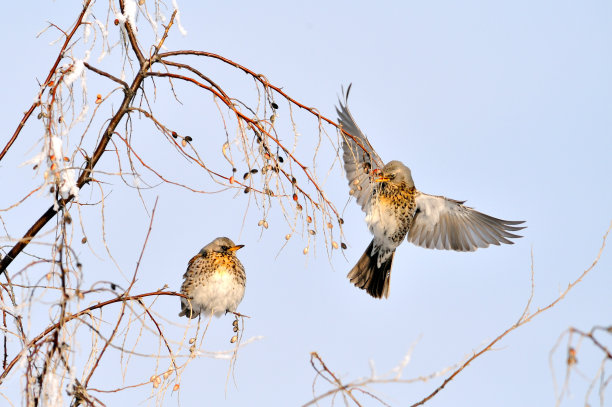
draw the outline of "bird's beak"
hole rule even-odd
[[[380,176],[373,181],[378,182],[387,182],[391,179],[387,177],[386,177],[382,175]]]
[[[227,250],[231,252],[237,251],[238,250],[244,247],[244,245],[237,245],[232,247],[231,247],[228,249]]]

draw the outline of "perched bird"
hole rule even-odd
[[[350,85],[344,96],[344,105],[341,100],[336,109],[339,123],[349,136],[343,134],[343,162],[351,193],[366,214],[366,222],[374,237],[365,252],[348,274],[350,281],[376,298],[388,297],[391,268],[396,248],[400,245],[405,237],[412,243],[425,248],[461,251],[470,251],[502,243],[513,244],[508,238],[522,237],[511,233],[525,228],[518,226],[524,221],[508,221],[495,218],[463,205],[464,201],[459,201],[440,196],[427,195],[415,188],[410,169],[399,161],[390,161],[385,165],[356,124],[347,106]]]
[[[195,318],[202,314],[206,316],[213,314],[218,317],[227,312],[234,312],[244,297],[246,278],[244,267],[234,253],[245,245],[235,245],[233,241],[226,237],[217,237],[189,261],[187,270],[183,276],[185,280],[180,291],[189,298],[181,298],[181,310],[178,316],[186,316],[190,318]]]

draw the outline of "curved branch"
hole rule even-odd
[[[133,46],[134,51],[137,55],[141,66],[132,83],[128,88],[124,90],[125,94],[122,102],[119,108],[115,114],[111,119],[105,131],[92,156],[88,159],[85,167],[81,172],[78,178],[77,187],[80,189],[89,182],[91,173],[105,151],[108,144],[116,128],[123,118],[125,114],[129,112],[130,105],[146,76],[147,72],[150,68],[153,58],[149,59],[144,59],[141,52],[136,43],[136,39],[128,23],[126,23],[127,31]],[[18,242],[0,262],[0,273],[5,272],[7,268],[37,234],[57,213],[59,209],[55,209],[55,205],[49,208],[30,228]],[[166,38],[169,28],[172,26],[176,13],[173,13],[165,32],[160,42],[161,45]],[[64,207],[75,198],[72,194],[66,199],[62,199],[59,206]],[[121,1],[121,8],[123,11],[123,1]],[[85,13],[86,7],[82,13]],[[89,5],[89,1],[85,4]]]
[[[70,321],[94,310],[99,309],[111,304],[119,303],[123,303],[127,301],[138,300],[151,296],[160,296],[164,295],[171,296],[176,296],[186,298],[184,294],[168,291],[157,291],[153,292],[129,296],[122,296],[93,305],[73,314],[66,315],[63,321],[53,324],[48,327],[38,335],[27,343],[19,353],[9,362],[4,370],[0,375],[0,384],[1,384],[19,360],[29,348],[34,346],[46,336],[60,327],[60,325],[68,323]]]
[[[612,228],[612,221],[609,227],[603,237],[603,241],[598,253],[594,261],[577,279],[570,283],[566,289],[554,300],[546,306],[537,310],[536,312],[530,315],[524,313],[522,318],[506,330],[487,345],[468,359],[454,372],[442,382],[443,383],[427,396],[418,402],[411,405],[411,407],[419,406],[424,404],[432,398],[438,393],[474,360],[483,354],[492,349],[495,344],[517,328],[529,322],[537,316],[551,308],[564,299],[568,292],[574,287],[597,265],[605,247],[607,238]]]
[[[165,77],[183,80],[194,84],[213,93],[215,96],[224,101],[229,108],[233,110],[237,117],[245,121],[251,126],[256,128],[260,133],[264,134],[269,138],[274,141],[277,146],[302,169],[309,181],[313,184],[319,195],[330,209],[333,211],[337,218],[341,218],[335,207],[325,196],[323,191],[315,180],[313,176],[305,165],[300,162],[282,143],[262,126],[259,121],[253,119],[236,109],[234,105],[225,100],[223,96],[216,90],[192,78],[185,76],[171,73],[157,72],[148,72],[147,76]],[[291,181],[291,177],[287,174],[283,172],[289,181]]]
[[[202,56],[219,60],[240,70],[250,75],[256,80],[260,82],[264,87],[271,88],[290,102],[314,115],[321,120],[337,128],[344,136],[348,137],[360,148],[367,154],[370,155],[369,150],[364,146],[362,144],[360,140],[344,130],[341,126],[332,120],[320,114],[317,109],[305,105],[292,98],[279,87],[272,84],[261,74],[258,74],[246,67],[236,62],[217,54],[203,51],[187,50],[181,50],[177,51],[172,51],[158,54],[159,59],[171,56],[179,56],[183,55]],[[162,62],[167,63],[167,61]]]
[[[72,30],[67,36],[53,65],[38,94],[38,96],[35,101],[25,113],[12,136],[0,153],[0,162],[17,138],[25,124],[35,110],[40,104],[40,98],[51,80],[60,62],[64,56],[64,52],[75,33],[80,26],[88,8],[91,4],[91,0],[86,0],[83,5],[83,8]]]

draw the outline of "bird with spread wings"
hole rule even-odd
[[[390,161],[386,165],[375,151],[365,135],[356,124],[347,106],[347,101],[351,86],[344,95],[344,103],[340,100],[336,112],[343,131],[343,155],[344,167],[352,195],[366,214],[366,221],[374,238],[357,263],[348,274],[350,281],[376,298],[388,298],[391,268],[395,251],[406,236],[409,242],[425,248],[461,251],[471,251],[491,245],[514,244],[510,239],[522,237],[512,233],[522,229],[522,221],[506,221],[484,214],[464,205],[464,201],[426,194],[415,188],[410,169],[399,161]]]

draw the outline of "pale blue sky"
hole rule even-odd
[[[262,216],[252,203],[245,218],[246,198],[241,194],[200,195],[165,185],[142,194],[149,207],[159,194],[158,210],[136,288],[141,293],[167,285],[178,291],[187,261],[215,236],[226,235],[247,246],[238,253],[247,270],[247,292],[239,311],[251,316],[244,337],[264,336],[240,351],[235,373],[236,385],[224,391],[228,362],[201,358],[190,363],[181,380],[180,405],[300,405],[312,399],[313,372],[308,354],[315,350],[344,382],[370,374],[370,359],[381,374],[399,363],[414,341],[419,341],[403,376],[410,378],[431,373],[456,363],[517,321],[530,294],[530,250],[534,250],[536,291],[531,311],[547,304],[593,261],[612,216],[612,5],[608,2],[515,1],[511,2],[348,2],[181,2],[182,22],[189,34],[184,38],[174,29],[166,44],[169,49],[197,49],[219,53],[262,74],[293,97],[332,119],[340,86],[354,83],[349,105],[358,123],[384,161],[399,159],[411,168],[417,189],[462,200],[481,211],[500,218],[528,221],[524,236],[512,246],[494,247],[467,254],[426,250],[404,243],[396,253],[389,300],[374,300],[350,284],[345,276],[371,240],[359,206],[347,200],[348,188],[339,167],[335,166],[325,183],[329,196],[343,212],[349,248],[329,261],[320,240],[316,256],[303,256],[304,241],[295,236],[277,258],[287,227],[277,204],[272,207],[269,229],[261,235],[256,223]],[[597,268],[556,307],[501,341],[495,350],[474,361],[427,406],[552,406],[555,398],[548,358],[558,336],[571,325],[583,329],[610,324],[612,267],[609,247]],[[57,52],[51,33],[35,38],[48,20],[66,28],[80,10],[79,1],[38,2],[34,10],[10,1],[2,29],[7,62],[3,66],[5,104],[0,114],[5,127],[2,146],[32,101]],[[159,83],[155,111],[181,134],[191,135],[200,151],[211,149],[207,160],[219,168],[227,167],[220,153],[225,136],[210,96],[178,86],[182,106],[169,98],[167,88]],[[137,194],[115,177],[107,177],[106,231],[114,257],[127,274],[131,274],[149,223]],[[17,167],[38,152],[33,143],[42,136],[42,126],[32,119],[7,157],[0,163],[1,209],[21,198],[39,182],[30,169]],[[189,59],[233,95],[254,102],[252,80],[215,62]],[[384,384],[369,388],[392,406],[408,405],[423,398],[440,383],[435,380],[422,384]],[[50,197],[33,197],[18,212],[0,214],[13,238],[21,235],[50,203]],[[151,128],[137,125],[133,142],[160,167],[176,154],[165,149]],[[98,260],[81,247],[87,284],[100,280],[123,280],[110,259]],[[307,159],[318,137],[314,118],[295,110],[299,133],[298,156]],[[197,167],[180,162],[182,166],[166,168],[164,174],[202,188],[217,189]],[[214,320],[204,346],[206,350],[229,349],[231,317]],[[117,361],[110,357],[92,381],[92,387],[108,389],[120,385]],[[134,404],[147,398],[146,390],[138,389],[99,397],[109,405]],[[589,377],[594,375],[601,357],[584,345],[577,368]],[[146,381],[153,373],[152,361],[135,362],[124,384]],[[588,381],[573,375],[570,398],[561,405],[582,405]],[[164,317],[174,321],[180,306],[175,298],[161,298],[153,308]],[[278,99],[281,140],[293,143],[286,104]],[[317,168],[322,180],[334,157],[329,142],[322,145]],[[88,72],[89,96],[113,89]],[[95,54],[91,63],[120,74],[110,58],[97,65]],[[565,356],[563,348],[554,359],[562,375]],[[81,193],[83,201],[98,195],[87,186]],[[101,162],[101,169],[115,170],[110,156]],[[41,314],[32,326],[45,325],[49,316]],[[45,269],[32,270],[32,282],[44,275]],[[166,405],[176,405],[177,395],[166,397]],[[179,341],[183,330],[168,328]],[[328,389],[319,378],[317,394]],[[157,342],[141,345],[156,352]],[[364,406],[376,403],[363,395]],[[82,209],[95,217],[95,209]]]

